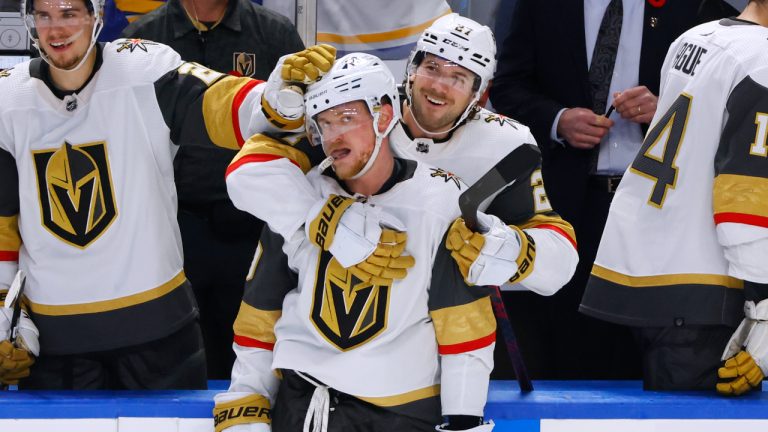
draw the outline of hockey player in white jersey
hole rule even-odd
[[[19,268],[27,274],[23,303],[29,312],[20,319],[21,339],[0,342],[0,379],[5,383],[30,375],[19,383],[22,388],[68,389],[81,388],[205,388],[205,362],[194,297],[183,272],[183,262],[176,216],[176,199],[172,164],[177,142],[224,146],[237,150],[260,117],[250,114],[261,109],[257,81],[227,76],[181,60],[177,53],[163,45],[136,39],[102,45],[94,43],[102,25],[103,0],[33,0],[21,2],[26,25],[42,56],[0,73],[0,270],[0,292],[6,291]],[[1,309],[0,338],[9,337],[11,310]],[[31,357],[38,356],[30,376]]]
[[[726,19],[697,26],[681,36],[670,47],[663,67],[659,105],[640,152],[625,175],[613,201],[590,280],[580,307],[584,313],[610,321],[635,327],[643,354],[645,389],[715,390],[727,395],[741,394],[758,387],[768,370],[768,236],[768,66],[768,0],[752,0],[737,19]]]
[[[403,120],[394,127],[391,138],[393,151],[400,156],[426,162],[447,169],[471,185],[507,154],[523,144],[536,144],[527,126],[483,109],[478,104],[492,77],[495,67],[495,44],[490,28],[451,13],[435,21],[421,36],[411,57],[407,78],[408,101],[403,104]],[[502,284],[512,280],[537,293],[550,296],[571,278],[578,259],[575,247],[575,237],[571,226],[551,210],[539,169],[535,169],[528,182],[507,188],[483,207],[491,215],[484,219],[484,234],[470,232],[461,220],[456,220],[448,244],[467,281],[472,284]],[[249,157],[233,163],[228,171],[227,181],[229,194],[236,206],[266,221],[276,233],[289,236],[299,227],[316,219],[322,200],[307,187],[303,174],[311,166],[298,147],[269,145],[251,146]],[[281,61],[264,89],[272,130],[287,129],[303,116],[303,106],[299,97],[291,97],[289,89],[296,77],[304,77],[306,84],[314,79],[303,75],[303,70],[312,70],[314,59],[302,52]],[[377,215],[345,212],[337,224],[342,230],[326,248],[345,263],[359,262],[370,254],[378,238],[378,230],[361,230],[353,227],[378,226]],[[525,259],[520,250],[522,231],[531,236],[536,244],[534,266],[521,265]],[[295,70],[294,78],[281,80],[281,70],[284,78]]]
[[[332,168],[314,167],[306,177],[313,192],[328,199],[322,211],[327,219],[338,217],[337,210],[355,201],[364,212],[382,212],[388,226],[372,257],[361,264],[345,269],[330,252],[307,240],[305,231],[326,232],[313,226],[301,227],[292,235],[283,237],[265,229],[235,327],[237,356],[229,391],[218,395],[214,412],[217,431],[333,431],[354,430],[383,431],[433,431],[444,415],[448,420],[436,430],[490,431],[494,425],[483,421],[496,328],[487,287],[469,287],[443,244],[450,226],[459,213],[458,197],[466,187],[455,175],[422,163],[393,157],[390,147],[389,133],[399,120],[398,96],[394,78],[380,59],[366,54],[351,54],[339,59],[325,78],[307,89],[307,115],[311,137],[333,159]],[[400,269],[408,267],[407,277],[395,280],[381,268]],[[251,140],[277,144],[277,139],[257,135]],[[246,147],[238,157],[249,157]],[[407,245],[403,242],[406,230],[409,234]]]

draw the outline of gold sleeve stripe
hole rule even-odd
[[[245,141],[240,132],[238,110],[248,92],[261,81],[244,78],[239,78],[228,76],[213,84],[205,93],[203,99],[203,116],[207,132],[212,142],[217,146],[237,150],[242,146]]]
[[[538,214],[529,219],[524,224],[518,224],[518,227],[523,230],[528,228],[545,229],[549,229],[557,232],[565,237],[575,247],[577,246],[575,231],[570,223],[569,223],[557,215],[550,215]]]
[[[448,307],[431,311],[430,315],[433,321],[437,341],[440,346],[451,346],[476,341],[490,336],[496,329],[496,323],[489,297],[484,297],[466,304]]]
[[[332,33],[317,33],[316,37],[317,43],[359,44],[360,43],[372,43],[383,42],[400,39],[419,34],[436,20],[442,16],[449,14],[452,11],[449,9],[441,15],[422,23],[416,25],[385,32],[353,35],[349,36]]]
[[[768,179],[750,176],[727,174],[721,174],[716,177],[714,181],[713,192],[713,205],[715,215],[727,213],[750,215],[768,219],[768,208],[765,204],[768,200]]]
[[[19,250],[21,245],[21,238],[19,233],[18,220],[18,215],[12,216],[0,216],[0,261],[18,261]]]
[[[312,167],[311,163],[308,157],[304,152],[289,144],[261,134],[257,134],[248,139],[231,163],[227,171],[229,172],[246,163],[251,162],[262,162],[282,158],[286,158],[302,170],[303,173],[307,173]]]
[[[271,406],[269,400],[264,396],[257,394],[256,394],[224,403],[216,404],[213,409],[213,413],[215,428],[215,432],[220,432],[229,427],[240,424],[263,423],[271,424]]]
[[[591,274],[600,278],[620,285],[637,288],[674,285],[710,285],[723,286],[728,288],[739,289],[743,289],[743,281],[726,275],[706,274],[674,274],[651,276],[629,276],[600,266],[595,264],[592,269]]]
[[[393,396],[379,397],[367,397],[355,396],[359,399],[380,407],[391,407],[401,405],[428,398],[439,396],[440,392],[440,384]]]
[[[129,13],[134,13],[145,14],[150,12],[154,10],[165,3],[164,1],[154,0],[115,0],[115,4],[117,8],[124,12]]]
[[[157,299],[168,294],[183,284],[186,280],[185,273],[181,271],[169,281],[155,288],[139,293],[115,299],[96,302],[64,305],[51,305],[35,303],[30,301],[31,310],[36,314],[52,316],[58,316],[93,313],[105,312],[137,305]]]
[[[258,309],[242,301],[233,327],[236,341],[240,345],[245,346],[262,348],[271,350],[276,340],[274,332],[274,327],[277,320],[281,317],[282,310],[264,310]]]

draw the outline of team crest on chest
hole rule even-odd
[[[256,56],[252,53],[240,52],[234,52],[233,55],[233,70],[241,76],[246,77],[251,77],[254,75],[255,71]]]
[[[386,329],[391,285],[376,285],[362,281],[340,265],[336,259],[328,252],[322,252],[318,266],[318,276],[315,283],[311,313],[311,321],[320,334],[330,343],[342,351],[350,350],[368,342]]]
[[[52,234],[64,242],[82,249],[86,248],[107,230],[117,215],[106,147],[104,142],[89,143],[74,146],[65,141],[62,146],[57,149],[34,151],[33,158],[35,166],[42,225]]]
[[[118,42],[117,53],[126,50],[131,53],[138,49],[139,49],[145,52],[148,52],[147,46],[152,45],[157,45],[157,43],[148,41],[141,39],[126,39]]]
[[[459,177],[452,173],[441,168],[430,168],[431,173],[430,176],[434,178],[442,178],[446,183],[452,181],[457,187],[457,188],[461,189],[461,182]]]

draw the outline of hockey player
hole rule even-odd
[[[492,431],[493,425],[482,420],[487,393],[495,336],[495,323],[486,287],[468,287],[444,244],[447,230],[459,214],[458,197],[466,187],[457,177],[443,170],[393,156],[388,135],[399,119],[398,91],[390,70],[376,57],[366,54],[351,54],[341,58],[321,81],[309,86],[307,93],[307,119],[312,137],[333,160],[331,169],[313,168],[306,177],[315,194],[329,199],[322,212],[332,218],[333,210],[354,201],[371,212],[379,209],[389,215],[385,236],[368,262],[346,269],[329,252],[306,240],[303,226],[293,236],[282,237],[265,229],[235,327],[237,359],[229,392],[217,395],[214,413],[217,431],[288,431],[305,430],[434,431],[443,413],[449,420],[436,430]],[[411,267],[405,279],[394,280],[374,267]],[[249,157],[257,141],[277,142],[266,136],[255,136],[241,151],[237,158]],[[410,233],[407,245],[402,242],[405,230]]]
[[[19,383],[23,388],[76,389],[205,388],[205,363],[194,297],[183,272],[173,174],[174,142],[215,145],[237,149],[250,129],[260,129],[252,112],[261,110],[256,81],[223,75],[183,60],[165,45],[134,39],[100,45],[95,42],[102,25],[103,0],[37,0],[20,2],[26,25],[42,57],[0,73],[0,235],[0,290],[5,291],[19,268],[27,274],[25,305],[29,308],[19,321],[20,336],[15,346],[6,340],[0,344],[0,381],[11,382],[28,374],[32,356],[38,356],[29,377]],[[11,310],[3,309],[0,318],[0,337],[9,337]]]
[[[403,120],[394,127],[391,136],[391,146],[397,155],[444,167],[471,185],[512,150],[525,143],[536,144],[534,139],[526,126],[480,108],[479,102],[491,79],[495,68],[495,43],[490,29],[464,17],[450,14],[436,20],[421,36],[411,56],[407,77],[407,100],[403,105]],[[571,226],[551,210],[538,168],[527,182],[504,190],[485,206],[490,216],[483,218],[484,234],[470,232],[460,219],[453,224],[447,245],[452,251],[467,282],[471,284],[502,284],[512,280],[537,293],[550,296],[571,278],[578,259],[575,247],[575,237]],[[294,146],[253,146],[251,156],[229,166],[227,181],[230,196],[237,207],[250,212],[268,223],[273,231],[287,238],[304,224],[310,225],[318,218],[322,200],[308,187],[302,174],[309,168],[303,155]],[[304,116],[300,98],[290,97],[291,79],[283,81],[280,74],[285,69],[301,79],[303,70],[312,70],[312,61],[296,63],[288,56],[277,67],[264,89],[272,130],[287,129]],[[378,226],[377,214],[345,211],[335,226],[342,227],[343,235],[338,235],[325,247],[346,264],[360,262],[371,253],[378,238],[378,230],[365,230],[361,227]],[[524,264],[525,257],[520,248],[524,235],[530,236],[537,247],[532,265]]]
[[[671,45],[664,63],[658,108],[640,152],[626,173],[612,203],[595,264],[580,310],[601,319],[635,327],[643,356],[645,389],[688,390],[716,389],[722,394],[737,395],[758,387],[768,370],[768,229],[768,70],[765,54],[768,43],[768,0],[751,0],[737,18],[710,22],[689,30]]]

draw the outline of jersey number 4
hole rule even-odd
[[[633,172],[654,181],[654,186],[647,202],[654,207],[662,208],[668,189],[674,189],[678,174],[678,168],[675,163],[685,132],[692,99],[692,96],[683,93],[675,101],[665,114],[648,133],[630,169]]]

